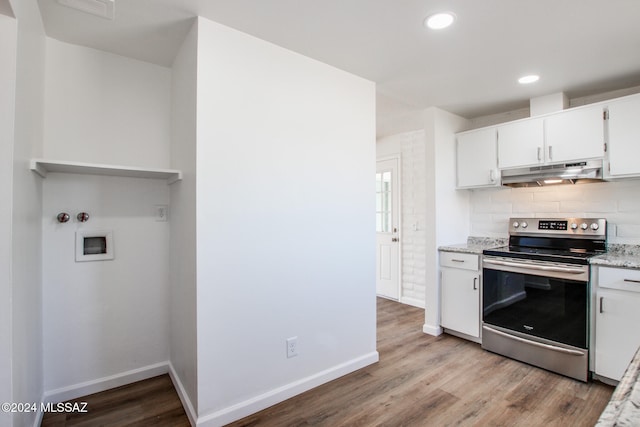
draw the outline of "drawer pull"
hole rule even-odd
[[[640,283],[640,280],[626,279],[624,279],[625,282],[638,283]]]
[[[463,263],[465,262],[465,260],[459,259],[452,259],[452,262]]]

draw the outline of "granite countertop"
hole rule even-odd
[[[438,249],[441,251],[474,254],[481,255],[483,250],[486,249],[508,245],[508,238],[476,237],[472,236],[467,238],[467,243],[440,246]]]
[[[595,427],[632,426],[637,426],[640,418],[640,348],[636,353],[615,390],[608,404],[602,413]]]
[[[610,244],[607,248],[607,252],[601,255],[590,258],[591,265],[626,268],[640,269],[640,245],[614,244]],[[501,238],[481,237],[469,236],[466,243],[439,246],[438,250],[448,252],[466,253],[471,254],[481,255],[484,249],[499,247],[508,245],[508,238]]]
[[[607,253],[591,258],[590,261],[591,265],[614,267],[640,269],[640,246],[634,245],[612,244],[607,247]]]

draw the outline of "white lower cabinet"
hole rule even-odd
[[[594,311],[595,311],[595,367],[594,371],[596,375],[619,381],[622,377],[633,356],[640,345],[640,271],[620,268],[598,267],[597,276],[597,286]]]
[[[475,341],[480,341],[480,305],[481,277],[479,267],[479,255],[445,252],[440,252],[441,288],[441,326],[450,331],[458,332]]]

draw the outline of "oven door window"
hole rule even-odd
[[[502,271],[485,268],[483,272],[483,319],[484,323],[581,348],[587,348],[587,282]]]

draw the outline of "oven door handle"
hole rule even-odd
[[[483,328],[490,330],[491,332],[504,337],[510,339],[546,349],[574,356],[584,356],[584,353],[579,351],[542,343],[526,339],[513,335],[497,330],[488,326],[484,325]]]
[[[574,274],[580,274],[584,273],[584,269],[572,268],[568,267],[548,266],[544,266],[535,264],[521,263],[488,259],[484,259],[484,263],[489,264],[511,267],[516,267],[529,269],[533,270],[555,272]]]

